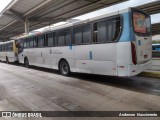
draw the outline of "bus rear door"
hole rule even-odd
[[[133,10],[133,18],[132,16],[133,20],[133,25],[136,41],[134,44],[133,42],[131,43],[132,55],[133,63],[136,64],[141,64],[149,61],[152,57],[152,46],[151,31],[151,27],[150,16],[142,12],[135,10]]]

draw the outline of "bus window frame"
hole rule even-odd
[[[93,23],[92,28],[93,31],[92,34],[93,39],[92,37],[92,44],[100,44],[111,43],[115,43],[119,42],[119,40],[122,34],[123,30],[124,26],[123,28],[124,24],[124,20],[122,15],[120,14],[118,15],[110,16],[105,18],[94,21],[93,21],[92,25]],[[120,31],[118,36],[116,40],[115,41],[111,41],[99,42],[95,42],[93,41],[94,39],[94,24],[99,22],[106,21],[111,19],[118,18],[119,16],[120,20]]]
[[[37,35],[36,38],[37,43],[38,43],[36,48],[44,48],[45,46],[45,34],[39,34],[41,35]],[[39,42],[40,44],[39,40],[40,42],[39,37],[43,37],[44,38],[43,41],[43,46],[39,46]]]
[[[60,29],[59,29],[55,31],[52,31],[53,34],[53,38],[55,33],[55,39],[56,45],[52,47],[59,47],[66,46],[70,46],[66,44],[66,34],[65,34],[67,29],[68,31],[69,29],[70,35],[70,44],[72,44],[72,27],[68,27]],[[59,45],[58,42],[58,36],[59,38],[58,34],[61,30],[62,32],[63,30],[64,34],[65,45]]]
[[[62,46],[66,46],[65,37],[64,35],[64,45],[61,45],[58,43],[59,39],[59,33],[63,32],[63,35],[65,30],[66,29],[60,29],[56,31],[56,37],[57,45],[58,47]]]
[[[29,48],[35,48],[34,47],[34,39],[32,35],[30,38],[29,36]],[[31,47],[31,40],[33,42],[33,46]]]
[[[56,30],[55,30],[48,32],[38,35],[32,36],[32,38],[34,42],[34,47],[32,48],[40,48],[51,47],[55,47],[68,46],[70,45],[66,45],[66,38],[65,41],[65,45],[58,45],[58,40],[57,35],[59,31],[64,31],[68,29],[69,30],[70,30],[71,45],[74,46],[82,45],[97,44],[111,43],[115,43],[119,41],[121,35],[123,30],[123,16],[121,15],[113,15],[115,16],[111,16],[101,19],[100,19],[86,23],[82,23],[75,25],[73,23],[73,26],[68,27]],[[119,17],[120,19],[120,29],[119,34],[116,40],[114,41],[96,42],[93,41],[94,37],[94,24],[99,22],[112,19],[116,18]],[[91,33],[91,39],[89,43],[83,43],[83,26],[88,26],[86,25],[90,25]],[[74,28],[78,28],[76,27],[81,27],[82,29],[82,43],[80,44],[75,44],[74,39]],[[53,36],[53,46],[48,46],[47,39],[49,38],[46,38],[47,34],[51,34],[52,32]],[[43,46],[39,47],[39,42],[38,37],[39,37],[42,36],[44,37],[44,41]],[[25,38],[21,38],[20,41],[23,42],[23,48],[26,49],[28,48],[24,48],[24,44],[25,40],[29,37],[23,37]],[[36,42],[38,46],[35,46],[35,42]],[[30,44],[29,47],[30,49]],[[30,36],[29,38],[31,38]],[[54,43],[55,41],[55,45]]]
[[[70,28],[72,28],[72,41],[71,39],[72,43],[73,46],[83,45],[87,45],[92,44],[93,34],[92,36],[93,31],[92,33],[93,30],[93,27],[92,22],[88,22],[88,23],[79,24],[74,26],[74,25]],[[90,25],[91,29],[91,39],[89,43],[83,43],[83,26],[88,26],[86,25]],[[74,38],[74,29],[79,27],[80,27],[81,27],[82,37],[82,43],[80,44],[76,44]]]

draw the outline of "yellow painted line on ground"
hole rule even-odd
[[[160,60],[160,58],[152,58],[152,60]]]
[[[139,75],[141,76],[145,76],[150,77],[160,78],[160,71],[156,72],[143,72]]]

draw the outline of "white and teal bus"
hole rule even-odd
[[[46,32],[28,37],[25,37],[18,39],[17,43],[19,43],[19,52],[18,56],[19,62],[24,64],[27,68],[29,65],[55,69],[59,70],[62,75],[69,75],[70,72],[75,72],[84,73],[105,75],[118,76],[131,76],[136,75],[147,69],[151,67],[152,53],[151,27],[150,16],[142,11],[133,8],[129,8],[124,10],[108,14],[94,18],[74,23],[72,23],[53,28],[50,32]]]
[[[16,41],[14,40],[11,41],[3,42],[0,43],[0,61],[2,61],[7,63],[11,62],[15,62],[18,61],[18,48],[16,46]]]

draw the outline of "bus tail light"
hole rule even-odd
[[[133,42],[131,42],[131,46],[132,56],[132,61],[135,66],[137,63],[136,48]]]

